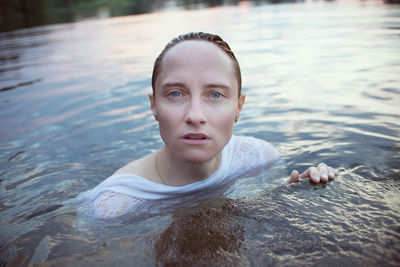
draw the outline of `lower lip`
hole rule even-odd
[[[207,144],[210,140],[211,139],[193,139],[181,138],[182,142],[189,145],[199,146]]]

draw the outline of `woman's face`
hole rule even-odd
[[[160,134],[167,148],[174,156],[181,160],[192,162],[206,162],[220,155],[222,149],[229,141],[232,135],[235,118],[239,116],[244,100],[243,96],[238,97],[238,86],[232,62],[229,56],[214,44],[204,41],[183,41],[170,49],[162,61],[161,71],[156,81],[155,96],[150,95],[151,107],[154,113],[158,115]]]

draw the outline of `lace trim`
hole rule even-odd
[[[146,200],[142,199],[115,193],[111,191],[109,191],[101,194],[94,200],[92,206],[93,216],[97,219],[106,220],[110,220],[127,215],[135,210],[139,210],[139,208],[143,206]]]
[[[277,161],[280,157],[279,153],[274,149],[272,145],[262,140],[257,139],[248,137],[238,137],[236,147],[232,160],[233,164],[236,168],[237,175],[241,175],[247,172],[253,173],[256,169],[263,168],[267,168]]]

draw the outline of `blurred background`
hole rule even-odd
[[[242,2],[237,0],[211,0],[207,1],[203,0],[114,0],[112,1],[102,0],[9,0],[2,0],[1,5],[1,15],[0,19],[1,25],[0,31],[6,31],[43,25],[47,24],[71,22],[93,18],[102,18],[156,12],[167,10],[198,9],[209,7],[225,5],[233,5]],[[267,1],[260,0],[251,2],[269,2],[273,3],[286,2],[295,2],[295,0],[277,0]]]
[[[110,1],[106,0],[1,0],[0,7],[1,12],[0,17],[0,31],[7,31],[49,24],[58,23],[72,22],[90,18],[101,18],[139,14],[169,10],[198,9],[216,6],[229,5],[234,5],[245,1],[233,0],[137,0],[114,0]],[[252,4],[295,2],[303,2],[307,0],[252,0]],[[386,3],[399,3],[399,0],[382,0]]]

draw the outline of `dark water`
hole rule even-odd
[[[17,31],[0,35],[0,222],[0,265],[100,266],[121,265],[214,265],[291,266],[296,265],[341,266],[397,266],[400,258],[400,5],[385,5],[378,1],[312,1],[303,3],[253,6],[247,1],[234,6],[191,11],[177,11],[56,25]],[[230,43],[241,64],[247,101],[235,133],[239,135],[250,135],[272,142],[285,158],[288,170],[305,168],[322,161],[339,169],[338,178],[326,184],[312,185],[306,181],[288,186],[272,186],[260,191],[246,188],[245,197],[237,199],[216,199],[193,208],[155,216],[144,221],[126,225],[93,226],[82,224],[76,217],[76,195],[95,186],[127,162],[145,155],[161,146],[158,130],[150,112],[147,98],[153,61],[166,42],[180,33],[200,30],[219,34]]]

